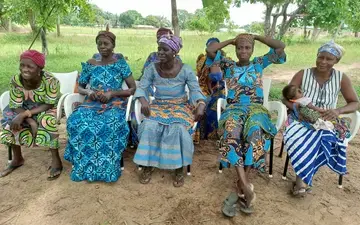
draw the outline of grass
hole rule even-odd
[[[64,36],[57,38],[54,33],[49,33],[48,38],[49,54],[46,61],[46,70],[53,72],[68,72],[76,70],[81,70],[81,62],[87,61],[97,51],[95,43],[95,37],[99,29],[95,28],[71,27],[62,27],[61,31]],[[139,76],[143,64],[149,53],[156,50],[155,34],[155,30],[134,30],[112,29],[117,37],[115,52],[119,52],[128,57],[128,62],[133,72],[135,78]],[[9,81],[11,76],[18,72],[18,67],[19,55],[28,48],[32,40],[31,34],[23,34],[11,33],[9,34],[0,34],[0,41],[2,45],[0,56],[0,66],[1,70],[0,81],[0,93],[7,90]],[[287,55],[287,62],[283,65],[274,65],[267,70],[265,74],[273,74],[279,71],[296,71],[314,65],[317,48],[328,39],[324,39],[317,42],[311,42],[289,41],[286,49]],[[204,51],[206,41],[210,36],[215,36],[222,40],[233,38],[235,34],[224,33],[206,34],[196,33],[198,32],[183,31],[182,35],[184,46],[180,53],[181,57],[185,63],[190,64],[195,70],[195,63],[198,55]],[[360,60],[359,48],[360,40],[348,38],[339,39],[339,41],[347,51],[345,56],[342,60],[342,64],[349,65]],[[270,99],[278,99],[281,95],[281,90],[285,83],[274,83],[270,95]],[[268,48],[262,44],[256,43],[254,56],[263,54],[267,52]],[[230,46],[225,49],[229,56],[235,58],[234,51],[234,47]],[[40,41],[36,41],[33,48],[40,50],[41,46]],[[358,82],[356,88],[360,94],[360,85]]]

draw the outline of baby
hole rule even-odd
[[[334,128],[333,124],[329,121],[325,121],[321,119],[321,114],[319,113],[323,110],[322,109],[313,105],[310,98],[303,96],[302,90],[294,85],[288,85],[283,89],[282,94],[283,92],[283,97],[289,101],[294,103],[299,113],[299,119],[306,122],[310,123],[314,129],[318,130],[321,129],[329,130],[333,130]]]

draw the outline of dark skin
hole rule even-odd
[[[359,109],[360,105],[358,97],[354,89],[348,76],[343,73],[340,90],[343,96],[347,103],[345,106],[334,109],[324,110],[326,109],[320,109],[318,110],[324,120],[333,120],[337,118],[341,114],[351,113]],[[329,80],[332,74],[334,65],[340,61],[336,57],[331,54],[326,52],[323,52],[318,54],[316,61],[316,67],[312,68],[315,77],[317,82],[321,86],[327,81]],[[301,87],[302,83],[302,79],[304,74],[304,70],[301,70],[295,74],[289,84],[294,85],[299,88]],[[297,176],[296,181],[296,185],[297,189],[303,188],[305,185],[302,181],[300,177]],[[286,100],[287,99],[282,99],[282,101],[290,110],[292,107],[292,103]]]
[[[41,83],[42,75],[42,68],[38,67],[32,60],[28,59],[22,59],[20,63],[19,69],[21,74],[21,82],[25,89],[29,90],[33,90],[39,87]],[[30,125],[31,129],[32,136],[36,138],[38,127],[38,123],[34,119],[29,117],[24,108],[18,108],[13,110],[18,114],[10,124],[10,130],[17,131],[21,130],[22,126],[21,124],[26,121]],[[10,164],[9,167],[0,173],[0,178],[9,175],[14,169],[10,167],[18,167],[24,164],[24,158],[22,157],[21,148],[19,145],[12,145],[11,147],[13,151],[13,159]],[[62,168],[62,164],[61,160],[59,156],[58,149],[50,149],[52,156],[51,168],[58,169]],[[42,104],[35,108],[30,110],[31,114],[34,115],[44,112],[54,107],[54,105],[48,104]],[[62,171],[55,171],[49,170],[48,178],[52,178],[58,176]]]
[[[175,59],[176,54],[173,50],[166,45],[167,44],[160,43],[158,47],[158,57],[160,62],[155,64],[155,66],[160,76],[164,78],[172,78],[176,77],[178,73],[179,73],[182,67],[182,63],[176,58]],[[141,110],[141,112],[147,117],[151,116],[150,115],[150,109],[149,102],[143,97],[139,99],[142,105]],[[195,121],[200,121],[204,113],[205,108],[205,104],[199,104],[197,108],[196,107],[195,117]]]
[[[134,94],[136,88],[136,84],[133,76],[130,76],[125,79],[126,84],[130,88],[126,90],[114,90],[101,93],[100,92],[96,93],[95,91],[90,89],[86,89],[85,85],[79,86],[79,93],[85,95],[89,96],[90,99],[94,101],[98,101],[105,104],[109,102],[112,98],[117,97],[122,97],[126,98]],[[117,61],[113,57],[113,51],[115,46],[110,38],[100,36],[97,41],[97,49],[101,56],[101,61],[97,61],[94,59],[89,59],[88,62],[93,65],[106,65],[115,63]]]
[[[219,43],[215,42],[211,43],[206,49],[207,55],[211,58],[215,58],[217,50],[218,51],[229,45],[234,45],[235,49],[236,55],[238,59],[237,66],[246,66],[250,64],[250,59],[253,53],[254,49],[254,44],[247,40],[243,39],[239,39],[236,37]],[[251,202],[254,198],[254,193],[251,189],[250,183],[248,177],[249,167],[246,168],[246,170],[242,167],[236,166],[236,170],[238,178],[238,184],[239,190],[238,190],[241,194],[244,193],[246,201],[247,207],[250,207]],[[285,48],[285,44],[281,41],[261,36],[257,35],[252,35],[252,39],[255,41],[258,41],[266,45],[271,48],[275,49],[276,53],[279,54],[283,53]]]

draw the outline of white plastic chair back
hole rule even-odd
[[[64,73],[51,73],[59,80],[60,84],[60,91],[62,94],[69,93],[74,93],[74,91],[76,84],[77,77],[78,75],[78,71],[72,71],[74,72]]]
[[[9,96],[10,92],[9,91],[5,91],[0,97],[0,108],[2,112],[9,103],[10,95]]]

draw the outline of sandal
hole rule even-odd
[[[152,173],[153,173],[154,169],[153,167],[145,167],[141,175],[140,176],[139,182],[142,184],[148,184],[150,182]]]
[[[254,211],[253,206],[253,202],[256,197],[256,196],[254,192],[254,197],[252,201],[250,202],[250,206],[247,206],[247,202],[246,202],[245,198],[240,198],[239,202],[240,204],[240,211],[248,215],[252,214]]]
[[[184,175],[182,169],[181,172],[176,173],[174,183],[173,181],[173,186],[176,187],[180,187],[184,185]]]
[[[233,192],[231,193],[230,193],[228,197],[224,200],[224,204],[222,208],[222,212],[225,216],[230,217],[234,217],[236,214],[236,208],[237,204],[236,204],[239,198],[237,193]]]
[[[22,166],[23,166],[23,164],[17,165],[15,166],[10,164],[6,167],[7,168],[0,173],[0,178],[3,177],[4,177],[8,175],[18,168]]]
[[[291,192],[292,196],[297,197],[305,197],[307,193],[307,189],[305,187],[297,188],[296,182],[293,182],[292,184],[292,188],[290,192]],[[311,191],[311,189],[308,190]]]
[[[64,167],[56,168],[52,168],[51,165],[48,169],[49,173],[49,176],[47,178],[48,181],[51,181],[56,179],[61,175],[63,168]]]

